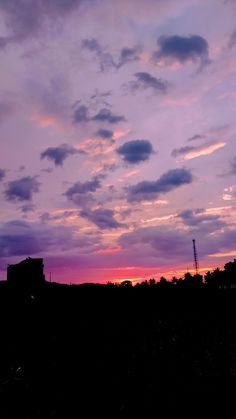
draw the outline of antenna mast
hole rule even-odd
[[[198,275],[199,269],[199,265],[197,252],[196,248],[195,239],[192,240],[193,243],[193,247],[194,261],[195,274]]]

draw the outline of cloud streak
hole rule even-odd
[[[209,214],[203,209],[198,209],[196,210],[185,210],[178,214],[178,217],[181,218],[184,224],[192,228],[196,228],[198,229],[200,227],[204,228],[205,232],[209,233],[214,232],[226,226],[225,222],[220,219],[220,215],[216,214]]]
[[[82,150],[77,149],[67,144],[62,144],[61,146],[55,147],[50,147],[41,153],[41,159],[43,159],[47,158],[47,159],[52,161],[55,165],[56,166],[62,166],[65,160],[70,156],[77,154],[84,154],[86,153]]]
[[[126,121],[125,117],[123,115],[119,115],[115,114],[108,109],[107,108],[103,108],[98,112],[94,115],[90,117],[89,114],[89,109],[88,107],[83,105],[79,105],[75,110],[73,116],[73,122],[78,124],[85,123],[92,121],[103,123],[115,124]]]
[[[104,139],[111,139],[113,136],[113,131],[106,129],[100,129],[94,134]]]
[[[32,255],[37,255],[49,251],[53,252],[73,250],[75,248],[81,248],[86,247],[91,248],[97,244],[98,240],[94,235],[90,239],[88,235],[82,234],[78,237],[73,234],[74,229],[72,227],[58,226],[51,226],[46,223],[31,223],[20,220],[13,220],[1,225],[0,228],[0,257],[4,257],[19,256],[23,255],[27,256]]]
[[[106,122],[112,124],[116,124],[120,122],[124,122],[126,120],[124,116],[122,115],[117,115],[112,113],[109,109],[103,108],[97,114],[93,116],[90,120],[95,121],[102,122]]]
[[[132,81],[128,84],[128,86],[132,92],[140,91],[150,89],[148,90],[152,90],[155,93],[166,93],[170,84],[166,81],[161,79],[162,78],[157,78],[146,72],[138,72],[133,75],[134,76],[136,80]]]
[[[193,178],[191,172],[184,168],[180,169],[174,169],[167,172],[162,175],[158,180],[154,181],[143,181],[131,186],[127,188],[127,198],[129,202],[157,199],[160,194],[164,194],[169,192],[185,184],[189,184],[193,182]]]
[[[141,49],[140,46],[129,47],[125,47],[120,50],[118,58],[116,60],[111,53],[106,50],[99,42],[96,38],[87,38],[82,40],[82,48],[87,50],[95,55],[99,63],[100,71],[104,71],[112,68],[117,70],[127,64],[131,62],[138,61],[140,58]]]
[[[108,209],[98,208],[100,209],[92,210],[83,210],[80,212],[80,216],[87,219],[94,224],[99,228],[102,230],[111,229],[116,229],[122,227],[124,227],[124,225],[118,222],[117,221],[114,217],[114,211],[109,209]]]
[[[213,143],[209,143],[204,145],[198,146],[185,146],[178,149],[174,149],[172,152],[172,157],[177,157],[181,156],[183,160],[188,160],[193,159],[195,158],[209,155],[222,148],[226,146],[226,142],[215,142]]]
[[[97,191],[101,186],[101,178],[103,178],[103,176],[97,176],[92,179],[92,180],[84,182],[77,182],[72,185],[64,194],[67,198],[70,201],[79,206],[86,206],[94,202],[94,200],[93,193]]]

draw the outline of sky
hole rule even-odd
[[[70,283],[119,281],[127,279],[138,281],[151,278],[179,276],[193,268],[192,238],[196,240],[201,272],[220,266],[236,257],[236,119],[236,0],[0,0],[0,58],[1,62],[0,83],[0,188],[1,200],[0,223],[0,277],[5,280],[7,264],[18,262],[26,257],[44,257],[46,280],[51,273],[53,281]]]

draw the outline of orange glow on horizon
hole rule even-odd
[[[208,255],[211,257],[219,258],[224,257],[230,257],[232,256],[236,258],[236,250],[230,250],[232,251],[220,252]]]
[[[180,266],[175,268],[161,267],[153,267],[151,268],[131,266],[118,267],[110,268],[83,268],[77,271],[70,268],[60,269],[55,269],[53,273],[54,279],[56,282],[77,284],[82,283],[97,283],[106,284],[107,282],[116,283],[120,283],[126,280],[132,281],[135,284],[139,282],[148,281],[153,277],[158,282],[163,275],[168,281],[171,281],[173,277],[183,278],[184,274],[188,272],[193,275],[195,274],[194,268],[189,269],[186,267]],[[214,264],[211,266],[205,265],[199,269],[199,273],[203,275],[208,271],[212,271],[218,266],[221,270],[228,259],[225,259],[216,265]],[[46,270],[46,277],[49,277],[49,273],[51,269]]]

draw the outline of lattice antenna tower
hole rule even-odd
[[[198,256],[196,247],[196,243],[195,239],[192,240],[193,244],[193,248],[194,262],[195,274],[197,275],[199,272],[199,267]]]

